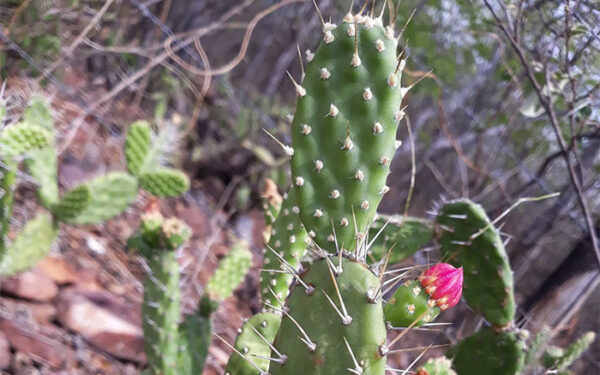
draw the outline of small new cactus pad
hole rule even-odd
[[[465,199],[450,202],[444,205],[437,217],[437,221],[443,231],[440,239],[442,256],[445,261],[464,267],[464,294],[466,302],[476,311],[480,313],[492,324],[499,327],[505,326],[513,320],[515,313],[513,278],[507,255],[499,234],[491,224],[490,220],[481,206]]]
[[[230,251],[221,261],[218,267],[207,285],[205,294],[213,301],[220,302],[232,295],[234,290],[244,279],[249,270],[252,263],[252,254],[245,243],[239,242],[234,245]]]
[[[456,375],[456,372],[452,368],[452,362],[448,358],[444,357],[430,358],[422,367],[417,370],[416,375]]]
[[[317,375],[346,374],[350,372],[365,375],[384,375],[386,366],[386,329],[383,316],[382,298],[370,298],[379,287],[379,279],[364,265],[345,258],[332,257],[331,261],[334,266],[325,259],[315,261],[307,272],[301,275],[303,283],[297,283],[287,300],[280,329],[274,343],[278,353],[289,358],[285,361],[271,361],[269,374],[276,375],[308,374]]]
[[[5,156],[14,157],[21,155],[30,151],[43,148],[51,141],[51,135],[49,131],[42,127],[37,125],[26,123],[20,123],[5,128],[0,134],[0,154]]]
[[[462,292],[463,274],[461,268],[457,269],[448,264],[441,263],[428,268],[416,281],[409,281],[400,286],[393,294],[385,308],[386,320],[395,326],[405,327],[412,326],[419,326],[432,321],[443,311],[456,305],[460,299]]]
[[[289,293],[289,287],[293,279],[292,272],[296,272],[307,247],[308,235],[301,222],[296,204],[295,192],[291,190],[284,201],[279,215],[273,225],[269,242],[263,256],[263,269],[261,273],[260,288],[264,302],[280,307],[279,300],[283,301]],[[271,290],[276,294],[277,298],[273,296]]]
[[[130,125],[125,143],[125,155],[128,169],[133,175],[138,176],[143,169],[145,161],[149,151],[151,143],[151,130],[149,124],[144,121],[136,121]]]
[[[178,370],[177,374],[182,375],[189,375],[202,374],[211,338],[211,325],[209,317],[207,317],[195,314],[196,315],[187,315],[184,319],[179,328],[179,347]]]
[[[269,368],[269,358],[277,353],[271,353],[271,349],[269,344],[272,344],[279,329],[281,321],[281,316],[274,313],[259,313],[247,320],[238,331],[239,332],[234,345],[235,350],[230,357],[225,370],[225,375],[262,375],[259,371],[267,372]]]
[[[544,364],[547,368],[559,371],[562,371],[566,369],[586,351],[594,341],[597,336],[594,332],[590,331],[585,333],[580,337],[566,349],[562,349],[558,350],[551,347],[544,354]]]
[[[385,319],[395,327],[410,327],[408,326],[418,327],[433,321],[439,314],[441,310],[430,297],[421,286],[417,280],[407,282],[397,288],[385,307]]]
[[[54,125],[52,111],[50,105],[46,99],[41,96],[36,96],[25,110],[23,116],[23,122],[36,125],[42,127],[48,131],[50,136],[47,146],[39,150],[34,150],[29,153],[25,163],[28,171],[37,183],[38,187],[37,193],[40,201],[45,207],[49,209],[59,201],[59,194],[57,172],[57,161],[55,145]]]
[[[551,330],[548,326],[544,326],[533,338],[528,344],[528,348],[525,360],[525,366],[534,366],[537,362],[537,358],[541,353],[542,350],[549,340],[551,336]]]
[[[0,161],[0,258],[3,256],[6,246],[5,242],[10,230],[14,201],[14,192],[16,184],[16,173],[18,166],[16,161],[8,159]]]
[[[57,220],[63,221],[75,218],[87,207],[91,200],[91,196],[90,191],[87,185],[83,184],[65,193],[58,203],[53,208],[53,214]]]
[[[96,224],[100,222],[108,220],[122,213],[137,197],[137,180],[132,176],[126,173],[120,172],[110,172],[105,175],[97,177],[84,184],[90,189],[91,199],[87,207],[75,218],[68,220],[69,223],[76,224]]]
[[[160,168],[154,171],[142,173],[139,178],[141,188],[153,195],[157,197],[175,197],[181,195],[189,189],[189,178],[182,172],[178,170],[169,168]]]
[[[410,257],[415,253],[422,248],[432,239],[433,233],[433,224],[427,220],[418,218],[398,216],[390,216],[378,214],[376,219],[371,226],[369,230],[369,241],[374,241],[369,250],[369,254],[375,262],[385,258],[389,249],[393,247],[390,253],[389,264],[394,264]]]
[[[519,373],[523,367],[525,346],[516,333],[508,332],[496,332],[491,328],[485,328],[462,341],[450,350],[447,355],[452,358],[453,365],[457,373],[461,375],[514,375]]]
[[[145,350],[150,367],[154,374],[161,375],[178,374],[176,367],[179,353],[178,345],[179,341],[178,324],[180,316],[180,289],[179,284],[180,274],[175,252],[164,249],[153,249],[152,254],[147,260],[149,271],[144,280],[144,302],[142,307]]]
[[[292,124],[292,148],[285,148],[291,154],[292,182],[297,194],[301,217],[307,231],[315,233],[314,241],[326,251],[335,252],[337,246],[351,251],[357,247],[357,242],[365,236],[368,225],[372,221],[382,196],[388,191],[386,181],[396,146],[396,133],[401,115],[400,107],[404,89],[400,87],[400,76],[403,64],[397,61],[395,40],[392,32],[386,32],[380,19],[348,14],[340,25],[328,23],[323,24],[324,40],[306,67],[306,75],[301,84],[295,83],[298,96],[296,112]]]
[[[57,230],[48,214],[40,214],[33,219],[29,221],[18,235],[16,239],[8,247],[5,254],[0,260],[0,275],[10,275],[27,269],[35,265],[49,253],[57,236]]]

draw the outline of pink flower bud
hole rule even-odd
[[[421,285],[426,292],[442,311],[448,308],[455,306],[459,301],[462,294],[463,274],[462,266],[458,269],[447,263],[439,263],[426,270],[419,278]]]

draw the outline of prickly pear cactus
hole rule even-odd
[[[267,360],[271,355],[271,346],[279,329],[281,321],[281,316],[274,313],[259,313],[247,320],[238,331],[239,333],[234,346],[235,350],[230,357],[225,370],[225,375],[261,375],[260,371],[267,372],[269,368],[269,360]]]
[[[390,216],[378,214],[376,219],[371,226],[369,230],[369,241],[373,241],[369,251],[370,258],[374,261],[378,261],[385,258],[389,249],[391,248],[389,263],[394,264],[410,257],[430,242],[433,236],[433,223],[427,220],[418,218],[398,216]]]
[[[34,124],[26,123],[20,123],[5,128],[0,134],[0,153],[4,156],[15,157],[24,154],[33,150],[37,150],[47,146],[51,139],[51,133],[42,127]]]
[[[105,175],[97,177],[84,184],[89,188],[91,199],[88,205],[80,214],[73,218],[67,221],[72,224],[85,224],[83,225],[95,224],[112,218],[122,213],[137,197],[137,180],[128,174],[121,172],[110,172]]]
[[[585,333],[580,337],[566,349],[555,347],[549,347],[545,352],[543,356],[543,364],[546,368],[557,371],[564,371],[588,349],[594,341],[596,337],[595,333],[590,331]]]
[[[440,241],[443,259],[447,262],[464,267],[464,294],[466,302],[476,311],[480,313],[492,324],[499,327],[507,326],[515,317],[514,289],[512,272],[504,246],[498,232],[491,224],[490,220],[481,206],[465,199],[450,202],[443,205],[437,217],[437,222],[440,226],[442,231]]]
[[[154,171],[142,173],[139,177],[140,187],[156,197],[175,197],[181,195],[189,189],[189,179],[184,173],[178,170],[169,168],[161,168]]]
[[[54,215],[57,220],[62,221],[73,219],[80,215],[87,207],[91,200],[91,194],[87,185],[83,184],[67,192],[53,208],[52,210]]]
[[[211,333],[211,324],[209,316],[195,314],[193,315],[187,315],[184,320],[180,325],[179,330],[179,354],[177,364],[177,374],[186,375],[201,374],[203,370],[210,343]]]
[[[260,287],[263,301],[281,308],[280,302],[287,297],[290,285],[293,279],[292,275],[297,269],[308,245],[309,237],[299,218],[299,210],[296,204],[296,198],[294,190],[290,190],[283,203],[279,214],[272,227],[270,239],[263,256],[263,269],[261,273]]]
[[[213,301],[220,302],[232,295],[235,289],[244,279],[249,270],[252,263],[252,254],[244,242],[239,242],[234,245],[230,251],[221,261],[218,267],[206,287],[205,294]]]
[[[136,121],[130,125],[125,143],[125,154],[128,170],[137,177],[144,168],[144,164],[151,145],[151,130],[149,124],[144,121]]]
[[[430,359],[416,372],[416,375],[456,375],[456,372],[452,368],[452,362],[448,358],[444,357],[439,357]]]
[[[447,356],[451,357],[454,367],[458,374],[463,375],[475,375],[479,374],[494,375],[514,375],[519,373],[523,367],[525,354],[525,346],[516,333],[508,332],[497,332],[491,328],[486,328],[479,331],[462,341],[450,350]]]
[[[316,261],[302,277],[303,284],[297,284],[291,293],[286,305],[286,309],[274,345],[278,352],[288,357],[286,361],[272,361],[269,370],[271,375],[292,374],[309,374],[318,375],[347,373],[349,368],[365,375],[384,374],[386,366],[385,349],[387,331],[384,323],[382,300],[371,296],[379,286],[379,279],[363,264],[354,262],[341,257],[341,264],[334,266],[325,259]],[[338,258],[333,258],[331,262],[338,262]]]
[[[282,196],[279,193],[277,186],[273,180],[269,179],[265,179],[263,193],[261,197],[262,199],[265,223],[264,242],[268,244],[271,234],[271,228],[279,214],[283,200]]]
[[[18,235],[16,239],[8,246],[5,253],[0,260],[0,275],[10,275],[27,269],[35,265],[49,253],[57,236],[57,229],[54,225],[49,215],[43,214],[39,214],[37,217],[29,221]]]
[[[53,114],[49,102],[43,97],[39,96],[34,98],[31,103],[25,110],[23,116],[23,122],[36,125],[42,127],[49,133],[50,137],[47,144],[44,148],[30,152],[25,162],[28,171],[37,183],[37,192],[39,200],[46,208],[50,208],[59,201],[59,195],[57,171],[57,160],[55,142]]]
[[[395,39],[392,30],[383,28],[381,19],[348,14],[340,25],[328,23],[323,24],[324,39],[306,68],[306,76],[300,84],[295,83],[298,96],[296,112],[292,124],[292,149],[287,150],[291,154],[292,180],[298,199],[301,217],[307,231],[313,231],[315,243],[330,252],[335,252],[337,247],[352,251],[364,236],[382,197],[388,190],[386,180],[396,147],[396,133],[401,116],[400,105],[404,91],[400,84],[403,63],[397,60]]]

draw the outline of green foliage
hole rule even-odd
[[[178,170],[169,168],[161,168],[151,172],[144,172],[139,176],[139,180],[141,188],[147,191],[151,194],[157,197],[173,197],[181,195],[189,189],[189,179],[184,173]]]
[[[515,315],[515,308],[512,273],[506,252],[498,231],[494,228],[482,207],[466,199],[449,202],[443,205],[437,217],[437,222],[443,231],[440,240],[442,257],[455,266],[462,266],[464,270],[464,296],[467,303],[476,311],[481,314],[491,323],[496,326],[501,327],[508,325],[513,319]]]
[[[87,207],[91,200],[91,195],[89,187],[85,184],[77,187],[67,192],[53,208],[52,210],[54,215],[57,220],[62,221],[73,219],[80,215]]]
[[[252,254],[245,243],[239,242],[234,245],[230,251],[221,261],[218,267],[207,285],[205,294],[213,301],[220,302],[232,295],[234,290],[244,279],[249,270],[252,263]]]
[[[225,370],[225,375],[261,375],[257,367],[266,373],[269,368],[269,362],[266,358],[271,357],[271,349],[269,344],[272,344],[279,329],[281,321],[281,316],[274,313],[260,313],[253,316],[245,322],[240,329],[234,345],[235,350],[230,357]]]
[[[307,230],[315,232],[314,243],[330,252],[335,253],[334,232],[337,239],[337,247],[352,251],[357,247],[356,231],[365,236],[368,223],[372,221],[381,198],[388,188],[385,184],[389,171],[389,166],[395,152],[396,132],[401,115],[399,111],[404,89],[400,88],[401,71],[397,71],[396,47],[395,40],[382,26],[359,23],[349,20],[325,32],[325,40],[316,52],[312,61],[307,64],[305,79],[296,87],[299,96],[292,126],[292,144],[294,153],[291,161],[293,186],[296,192],[302,220]]]
[[[99,176],[84,184],[89,188],[91,199],[86,208],[78,215],[66,221],[71,224],[81,224],[85,225],[96,224],[110,219],[124,212],[127,207],[137,198],[137,181],[134,177],[122,172],[110,172],[105,175]]]
[[[196,314],[192,315],[187,315],[184,319],[179,328],[179,355],[177,365],[177,374],[184,375],[188,375],[201,374],[203,370],[211,338],[211,321],[208,317]]]
[[[37,217],[27,223],[15,240],[7,248],[5,253],[0,260],[0,275],[11,275],[15,273],[23,271],[35,265],[48,254],[57,236],[57,230],[49,216],[45,214],[39,214]]]

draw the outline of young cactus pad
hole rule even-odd
[[[91,181],[85,183],[90,190],[91,200],[85,209],[73,219],[69,219],[68,222],[74,224],[96,224],[103,221],[108,220],[121,213],[137,198],[137,180],[132,176],[126,173],[120,172],[110,172],[105,175],[97,177]]]
[[[345,258],[333,257],[331,261],[335,266],[325,259],[315,261],[307,272],[301,276],[304,284],[297,284],[287,300],[281,325],[274,344],[279,354],[288,357],[286,361],[272,361],[269,370],[270,375],[308,374],[315,375],[348,374],[350,369],[363,375],[384,375],[386,366],[386,359],[382,354],[386,352],[386,329],[383,317],[382,298],[369,298],[378,287],[379,279],[364,265]]]
[[[448,358],[444,357],[430,358],[422,367],[417,370],[416,375],[456,375],[456,372],[452,368],[452,362]]]
[[[244,243],[238,242],[222,260],[206,287],[206,295],[213,301],[220,302],[232,295],[234,290],[244,279],[249,270],[252,263],[252,254]]]
[[[130,125],[125,143],[125,155],[128,169],[133,175],[138,176],[144,167],[145,160],[149,151],[151,143],[151,130],[149,124],[144,121],[136,121]]]
[[[76,218],[87,207],[91,200],[91,194],[87,185],[83,184],[67,192],[53,208],[52,211],[57,220],[63,221]]]
[[[437,221],[443,231],[440,240],[443,259],[452,264],[462,266],[464,270],[464,294],[466,302],[476,311],[480,313],[492,324],[499,327],[505,326],[511,322],[515,315],[514,289],[512,272],[504,246],[498,232],[491,224],[490,220],[481,206],[465,199],[449,202],[442,207],[437,217]]]
[[[462,341],[450,350],[447,355],[451,357],[454,367],[458,374],[463,375],[514,375],[519,373],[523,367],[525,355],[525,346],[516,333],[508,332],[496,332],[491,328],[485,328]]]
[[[160,168],[154,171],[142,173],[139,178],[140,187],[156,197],[175,197],[181,195],[189,189],[189,178],[182,172],[178,170],[170,168]]]
[[[57,236],[57,229],[52,222],[50,216],[46,214],[39,214],[37,217],[29,221],[22,230],[14,241],[8,247],[5,253],[0,260],[0,275],[10,275],[27,269],[35,265],[49,253]]]
[[[51,139],[51,135],[49,131],[42,127],[37,125],[26,123],[21,123],[5,128],[0,134],[0,155],[7,156],[7,155],[15,157],[21,155],[30,151],[40,149],[48,145]]]
[[[281,308],[279,301],[283,301],[289,293],[289,287],[293,278],[292,273],[296,271],[308,245],[307,241],[309,237],[300,220],[294,190],[290,190],[289,194],[284,201],[280,212],[272,227],[270,239],[264,254],[260,285],[263,301]],[[271,294],[275,292],[276,298]]]
[[[314,231],[314,242],[329,252],[335,252],[337,246],[351,251],[357,247],[357,243],[365,234],[368,224],[372,221],[381,198],[387,191],[386,181],[396,146],[396,133],[401,116],[400,107],[404,89],[400,87],[401,64],[396,58],[396,42],[392,30],[383,28],[381,19],[348,14],[341,25],[323,24],[324,40],[306,67],[306,75],[301,84],[295,83],[298,96],[297,106],[292,125],[292,148],[285,149],[291,154],[292,182],[297,194],[301,217],[307,231]]]
[[[274,313],[260,313],[253,316],[245,322],[240,329],[234,345],[235,350],[230,357],[225,370],[225,375],[260,375],[259,369],[264,372],[268,371],[269,365],[269,360],[267,360],[271,355],[271,350],[270,345],[274,340],[281,323],[281,316]]]

